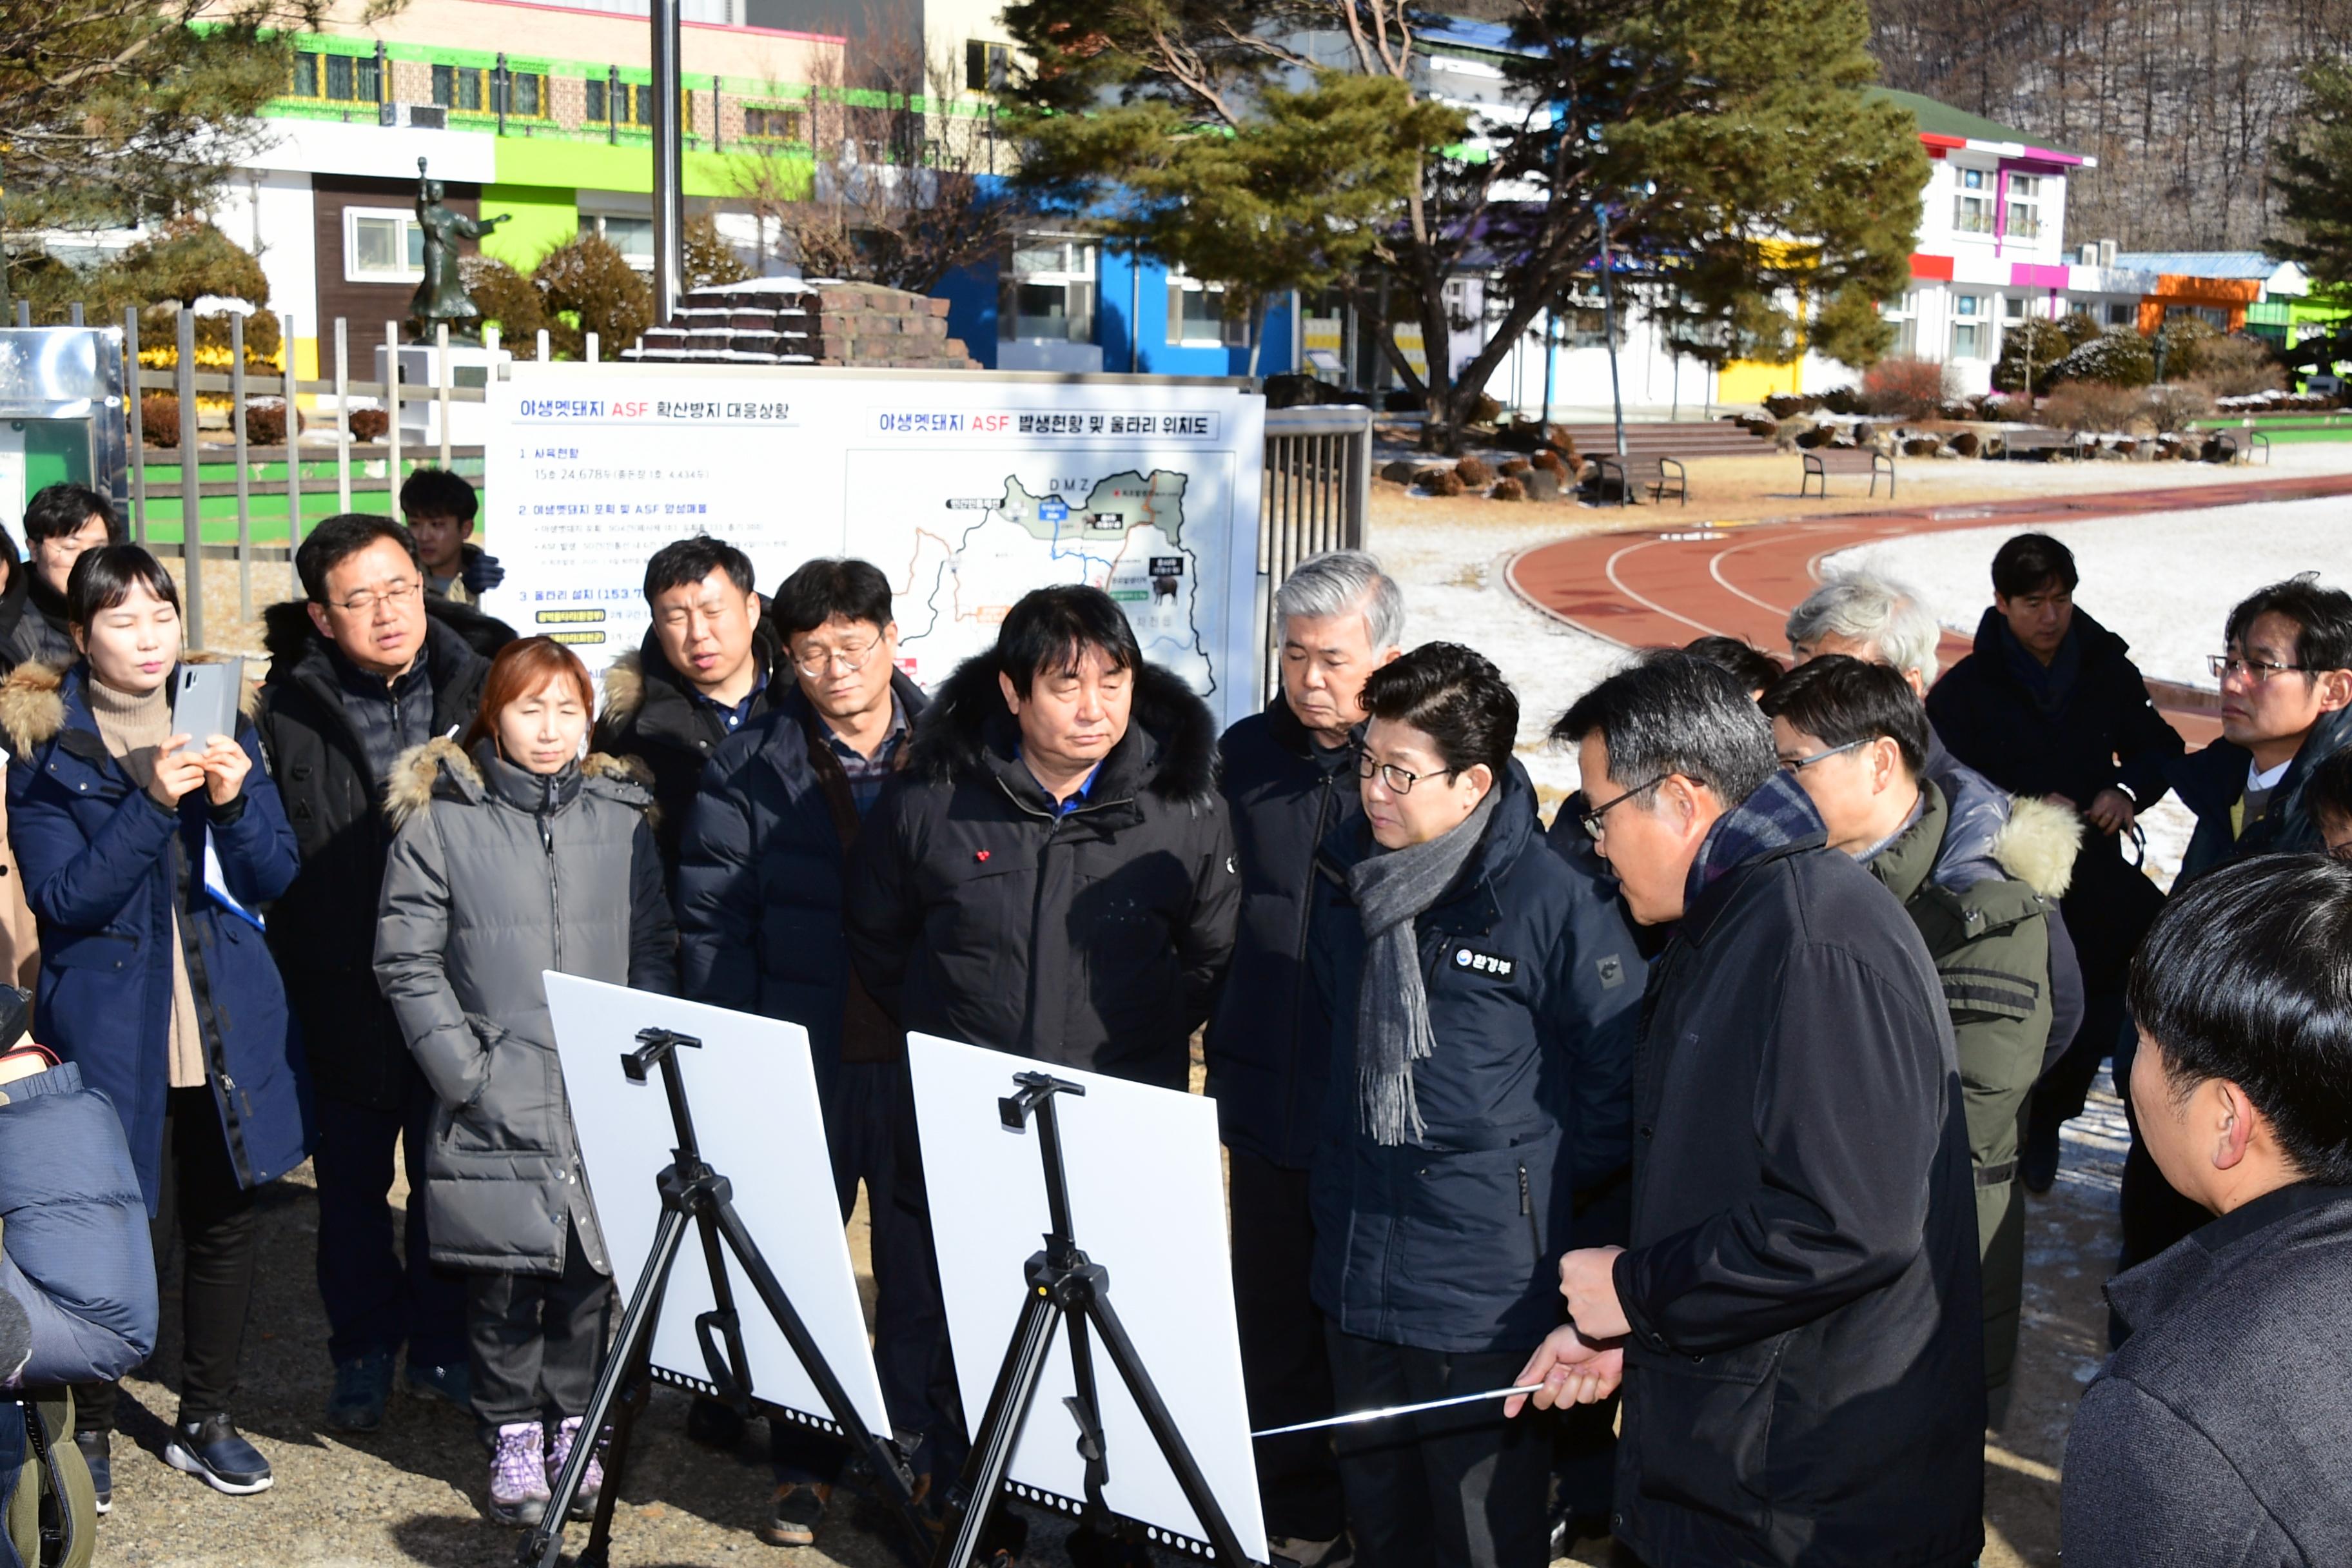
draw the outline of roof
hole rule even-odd
[[[2147,273],[2176,275],[2211,279],[2269,279],[2284,264],[2258,251],[2168,251],[2120,253],[2114,258],[2116,268]]]
[[[2045,142],[2039,134],[1982,117],[1922,95],[1891,89],[1874,87],[1864,90],[1870,100],[1891,102],[1914,113],[1922,134],[1987,142],[2021,144],[2032,149],[2081,158],[2084,154]]]

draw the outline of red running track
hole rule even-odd
[[[1513,560],[1505,575],[1514,590],[1536,607],[1570,625],[1629,647],[1680,645],[1704,634],[1728,634],[1776,653],[1783,649],[1786,615],[1821,581],[1820,562],[1833,553],[1897,536],[1995,525],[2016,527],[2112,516],[2352,495],[2351,474],[1938,507],[1923,507],[1811,518],[1614,531],[1532,547]],[[2158,701],[2192,745],[2200,745],[2219,733],[2208,694],[2154,682]],[[1970,650],[1969,640],[1947,631],[1941,651],[1946,668]]]

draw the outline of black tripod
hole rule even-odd
[[[1003,1126],[1020,1131],[1035,1111],[1050,1218],[1045,1250],[1032,1256],[1025,1266],[1027,1295],[962,1476],[963,1512],[942,1540],[931,1568],[966,1568],[1002,1501],[1007,1472],[1032,1407],[1057,1326],[1066,1326],[1076,1395],[1065,1401],[1079,1428],[1078,1451],[1086,1461],[1086,1518],[1097,1523],[1112,1517],[1101,1491],[1109,1476],[1088,1336],[1090,1323],[1208,1538],[1216,1560],[1237,1566],[1250,1563],[1109,1300],[1108,1271],[1090,1261],[1075,1242],[1054,1096],[1084,1096],[1084,1087],[1035,1071],[1014,1074],[1015,1093],[998,1100]]]
[[[539,1524],[526,1536],[517,1554],[518,1564],[555,1568],[561,1558],[564,1518],[576,1497],[603,1427],[617,1399],[619,1407],[588,1542],[575,1562],[577,1568],[605,1568],[612,1521],[635,1421],[650,1398],[650,1346],[671,1269],[691,1222],[699,1231],[716,1306],[697,1318],[695,1325],[712,1384],[740,1415],[751,1413],[751,1387],[731,1286],[719,1247],[730,1250],[824,1400],[839,1429],[860,1451],[908,1533],[908,1559],[919,1563],[927,1536],[914,1510],[912,1471],[895,1444],[872,1435],[739,1216],[731,1200],[731,1184],[701,1159],[676,1050],[700,1047],[700,1040],[661,1028],[640,1030],[637,1047],[620,1058],[628,1079],[643,1085],[653,1067],[659,1066],[677,1138],[672,1163],[656,1177],[663,1210],[651,1252],[630,1298],[620,1329],[572,1447]]]

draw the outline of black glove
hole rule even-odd
[[[477,595],[497,587],[502,583],[506,574],[498,558],[483,551],[472,551],[465,557],[459,578],[467,591]]]

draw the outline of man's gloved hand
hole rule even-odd
[[[460,580],[468,592],[478,595],[499,586],[503,581],[506,574],[498,558],[485,552],[476,551],[467,556],[461,568]]]

